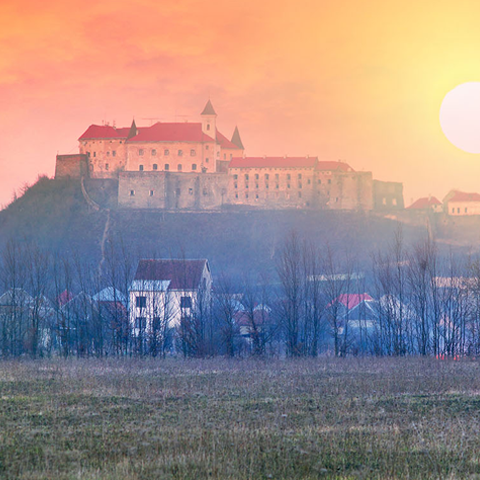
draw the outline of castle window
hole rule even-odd
[[[279,189],[279,185],[278,182],[276,185],[276,189]]]
[[[467,207],[465,207],[465,213],[467,213]]]
[[[287,186],[288,189],[290,189],[290,183],[288,183]]]
[[[93,152],[93,157],[96,157],[96,152]]]
[[[328,184],[331,184],[331,179],[328,179]]]
[[[321,179],[318,179],[318,184],[321,184],[322,183]]]
[[[256,199],[259,199],[259,195],[257,193],[256,195]]]
[[[135,320],[135,328],[141,331],[144,331],[146,328],[146,318],[144,317],[137,317]]]
[[[182,164],[178,164],[177,169],[178,171],[182,171]]]
[[[152,149],[151,151],[151,155],[154,156],[156,156],[157,153],[156,149]]]
[[[265,174],[265,179],[268,180],[269,178],[269,174]]]
[[[107,150],[106,155],[109,156],[110,154],[109,150],[108,152]]]
[[[169,169],[169,164],[165,164],[165,171],[168,171]]]
[[[87,157],[90,158],[91,154],[90,152],[85,152],[87,153]]]
[[[257,183],[256,182],[255,188],[258,189],[259,188],[259,184]]]
[[[335,202],[338,203],[339,198],[337,197],[336,196]]]
[[[109,170],[109,165],[107,162],[105,165],[105,170],[109,171],[107,170]]]
[[[270,188],[269,187],[269,185],[267,182],[265,186],[266,186],[266,189]]]
[[[300,190],[302,188],[302,184],[303,183],[299,182],[298,187]]]
[[[115,157],[116,156],[116,152],[114,149],[112,152],[112,156]]]
[[[298,179],[302,179],[302,175],[300,172],[298,175]]]
[[[234,184],[234,188],[237,189],[238,187],[238,185],[236,181]]]
[[[183,156],[183,150],[179,149],[181,150],[178,150],[178,156]]]
[[[207,131],[210,130],[210,124],[207,124]]]
[[[249,175],[247,174],[245,174],[245,180],[249,180]]]
[[[158,170],[158,164],[153,164],[153,170]]]
[[[238,175],[236,174],[233,175],[234,180],[237,180],[238,179]]]
[[[255,179],[258,180],[259,178],[259,174],[255,174]]]
[[[278,182],[279,176],[279,174],[275,174],[275,178]]]
[[[247,182],[245,185],[246,190],[247,189],[249,188],[249,184]]]
[[[130,195],[131,197],[135,196],[135,190],[130,190]]]
[[[291,179],[291,175],[289,174],[287,174],[287,180],[290,180]]]
[[[452,208],[452,214],[456,211],[454,210],[456,209]]]
[[[206,145],[205,148],[207,150],[209,150],[209,145]]]
[[[193,195],[193,188],[189,188],[189,194],[192,195]]]
[[[143,165],[139,165],[139,171],[143,171],[144,170],[144,166]]]
[[[236,193],[235,196],[236,199],[238,199],[238,193]]]
[[[144,154],[144,149],[139,149],[138,154],[140,155],[138,156],[143,156]]]
[[[460,208],[457,208],[457,212],[459,215],[460,211]]]
[[[164,151],[164,155],[167,156],[169,155],[169,149],[165,149]]]
[[[154,195],[154,190],[150,190],[149,195],[151,197],[155,196]]]
[[[248,198],[249,197],[248,192],[245,194],[245,198]]]
[[[190,152],[190,156],[196,156],[196,151],[195,149],[191,149]]]
[[[209,163],[209,159],[208,156],[205,160],[206,163]]]
[[[308,179],[307,181],[307,185],[308,183],[310,186],[311,182],[311,179]]]
[[[197,164],[192,164],[192,171],[197,170]]]

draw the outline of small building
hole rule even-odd
[[[443,212],[443,206],[441,202],[435,197],[430,195],[427,197],[423,197],[418,199],[410,205],[407,209],[413,211],[419,211],[439,213]]]
[[[381,211],[404,210],[403,184],[399,182],[390,182],[377,180],[373,180],[373,206],[374,210]]]
[[[443,201],[444,206],[444,210],[448,215],[455,216],[463,216],[480,215],[480,193],[468,193],[455,190],[451,190],[446,196]]]
[[[134,337],[142,336],[180,326],[182,318],[191,317],[199,308],[209,308],[211,300],[212,278],[209,265],[206,259],[195,260],[185,259],[143,259],[139,262],[134,279],[130,285],[129,294],[129,315],[131,328]]]

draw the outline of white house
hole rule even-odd
[[[209,307],[211,299],[212,279],[210,268],[207,259],[194,260],[180,259],[167,260],[163,259],[143,259],[139,261],[136,273],[129,290],[129,313],[130,323],[134,336],[162,331],[179,325],[182,318],[189,317],[198,309]]]

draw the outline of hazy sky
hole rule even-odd
[[[480,3],[476,0],[362,0],[297,1],[267,0],[216,1],[170,0],[30,0],[0,0],[0,204],[9,203],[13,190],[34,181],[39,173],[53,175],[56,153],[76,153],[77,139],[90,124],[116,121],[117,126],[128,126],[134,116],[138,125],[150,125],[150,118],[168,121],[196,120],[209,95],[218,115],[218,126],[229,137],[237,123],[248,155],[316,155],[325,160],[346,159],[357,170],[372,170],[376,179],[405,182],[405,201],[431,193],[442,198],[451,187],[480,192],[480,155],[464,153],[449,143],[440,129],[439,110],[444,95],[461,82],[480,81]]]

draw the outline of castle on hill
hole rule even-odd
[[[343,161],[321,161],[316,157],[245,157],[245,149],[237,126],[230,140],[217,129],[217,115],[209,99],[200,116],[200,122],[156,123],[149,127],[137,127],[135,120],[128,128],[118,128],[108,125],[91,125],[79,138],[79,153],[74,155],[57,155],[55,178],[71,178],[118,179],[118,206],[126,208],[151,208],[173,210],[210,210],[232,205],[272,209],[298,208],[303,209],[343,209],[350,210],[403,209],[403,187],[401,183],[375,181],[371,172],[358,172]]]

